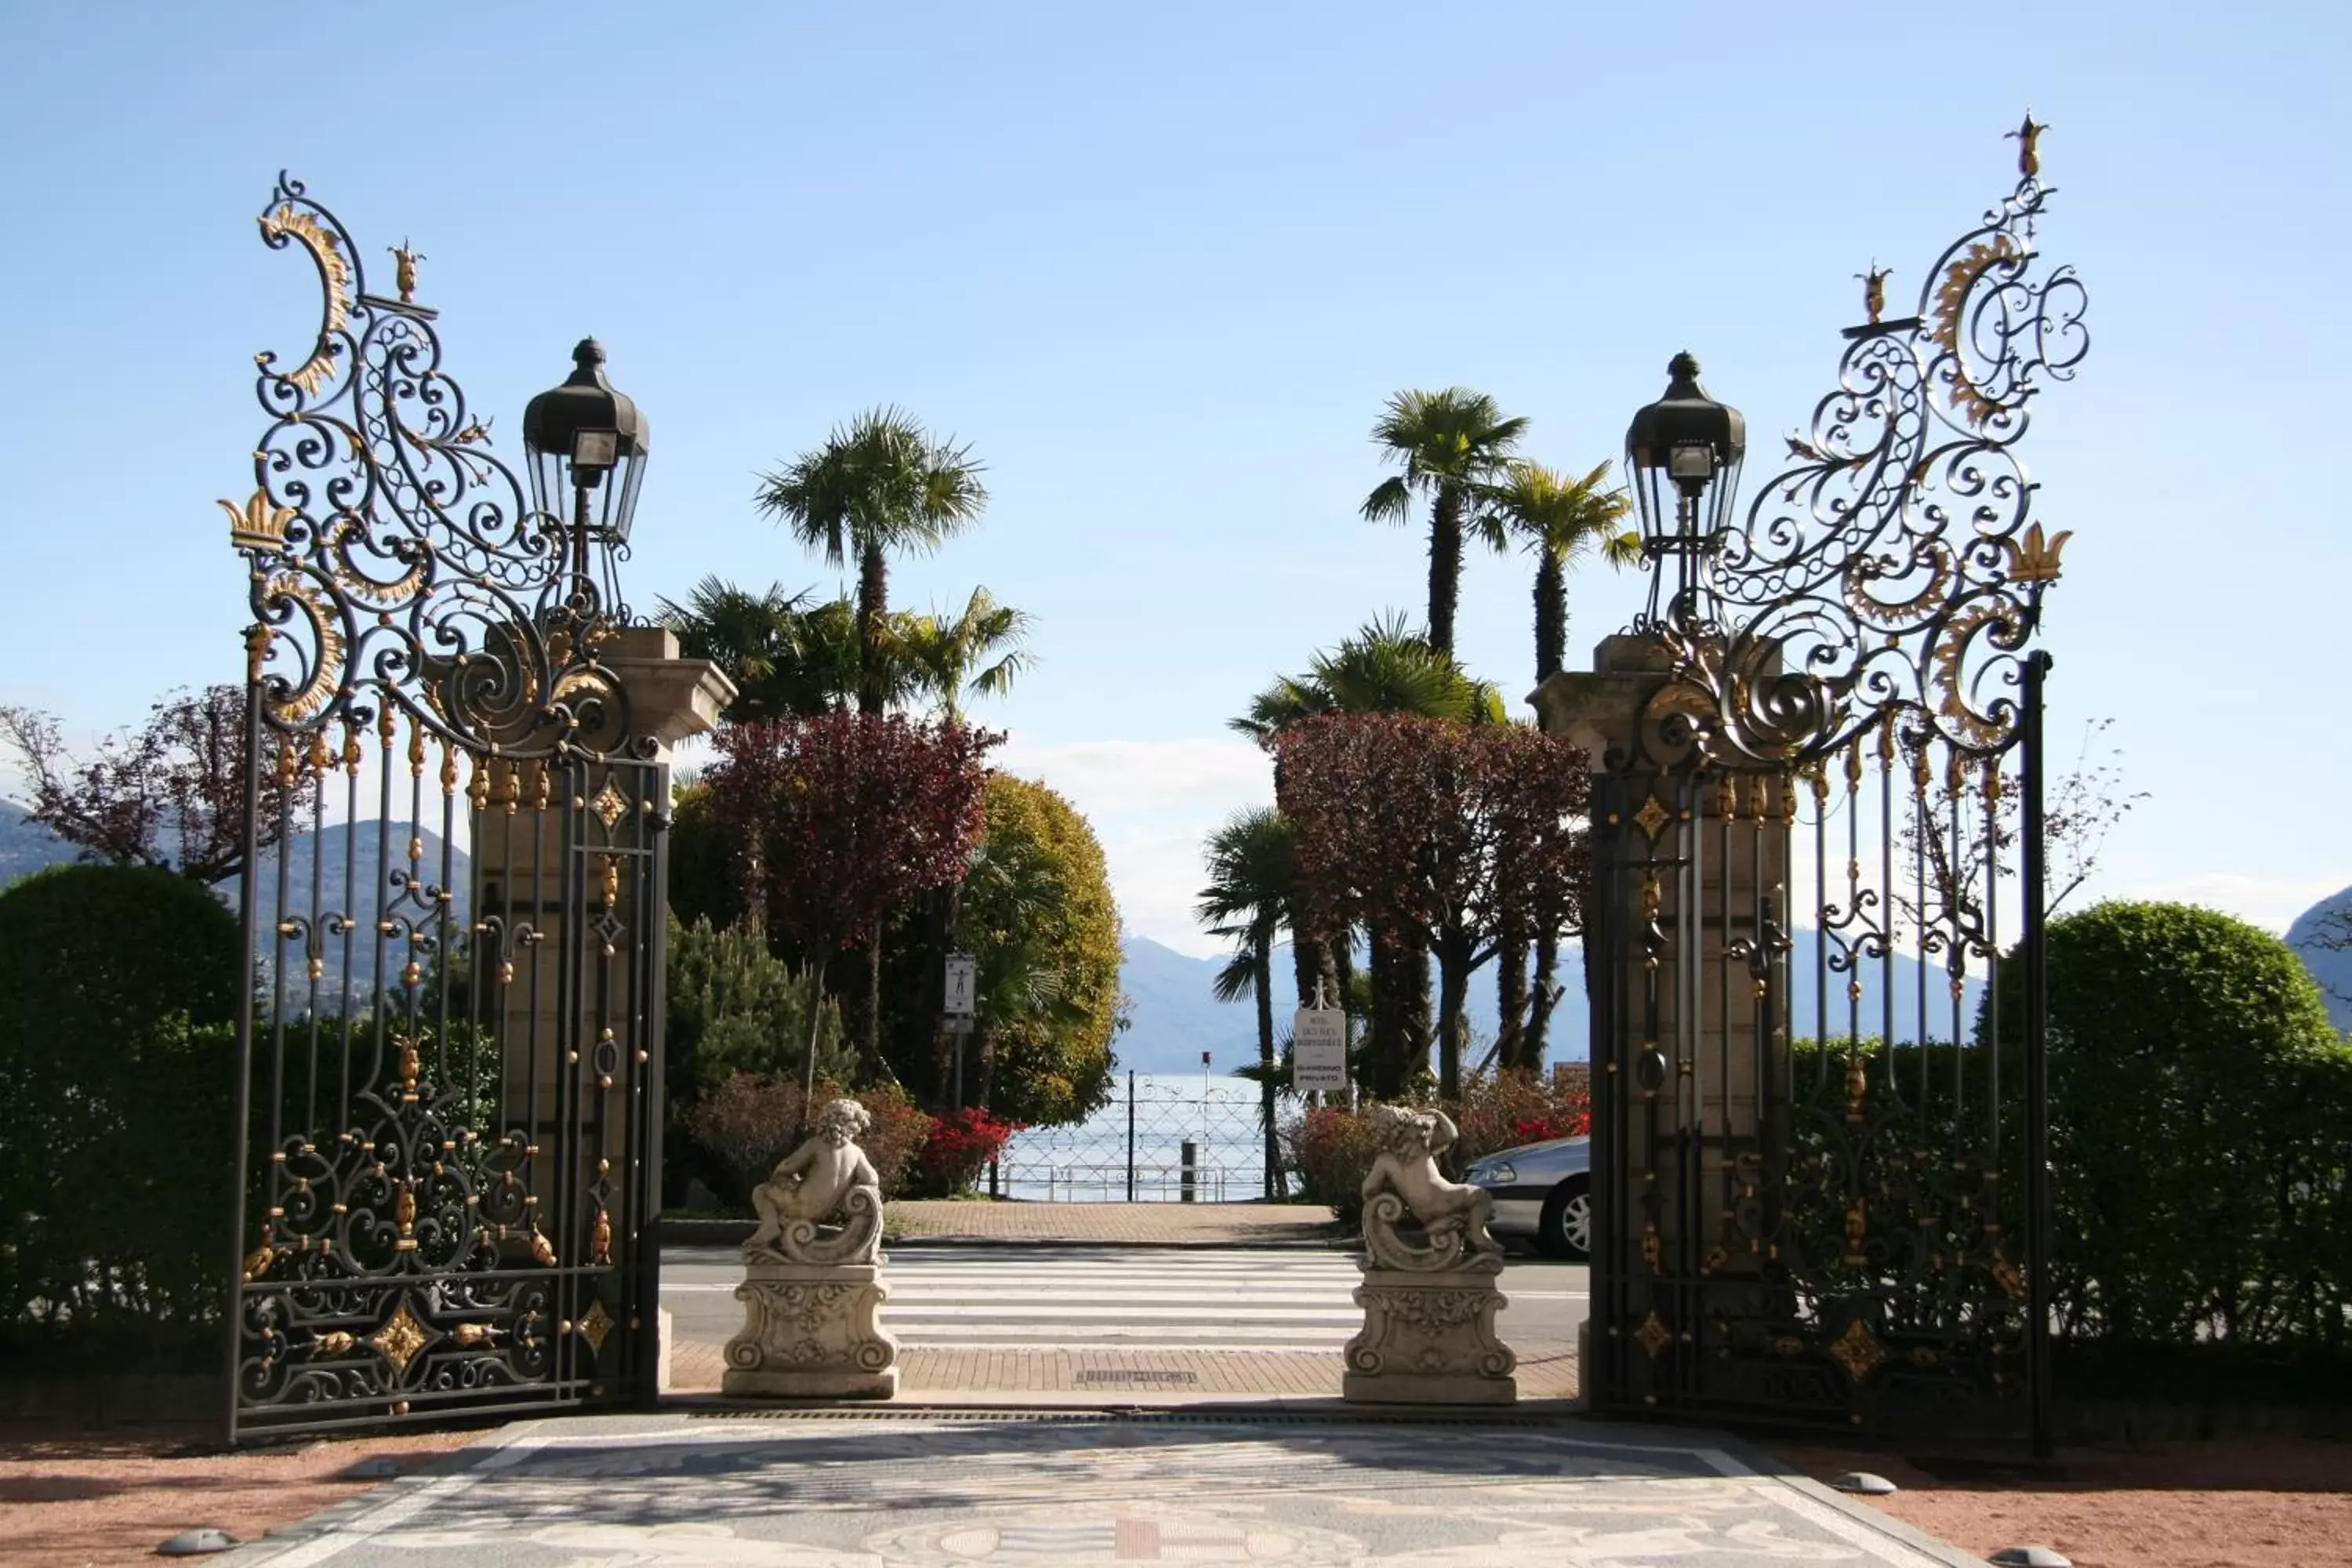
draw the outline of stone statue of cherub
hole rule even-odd
[[[1372,1109],[1372,1122],[1381,1149],[1361,1187],[1365,1204],[1362,1231],[1372,1263],[1386,1268],[1417,1271],[1464,1268],[1488,1271],[1501,1268],[1502,1249],[1489,1232],[1494,1198],[1485,1189],[1444,1178],[1437,1160],[1458,1138],[1458,1129],[1443,1111],[1423,1111],[1382,1104]],[[1397,1225],[1408,1213],[1422,1225],[1426,1246],[1412,1247],[1398,1235]]]
[[[773,1168],[769,1180],[751,1194],[761,1223],[744,1247],[745,1255],[808,1265],[877,1261],[883,1227],[878,1173],[856,1140],[872,1124],[869,1113],[855,1100],[838,1099],[826,1105],[817,1117],[810,1136]]]

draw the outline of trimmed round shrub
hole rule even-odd
[[[208,1327],[217,1321],[227,1274],[239,941],[235,917],[207,889],[158,869],[78,865],[48,868],[0,891],[0,1332],[41,1362],[102,1361],[115,1371],[209,1355]]]
[[[684,1127],[709,1154],[717,1166],[719,1196],[747,1215],[751,1211],[751,1192],[766,1180],[772,1168],[800,1142],[803,1126],[802,1086],[797,1077],[739,1071],[721,1079],[683,1114]],[[901,1195],[910,1183],[910,1169],[932,1135],[933,1122],[897,1085],[883,1084],[855,1092],[822,1079],[815,1088],[818,1107],[835,1098],[854,1098],[865,1107],[873,1121],[858,1142],[875,1166],[885,1199]]]
[[[2352,1293],[2341,1237],[2352,1155],[2352,1050],[2331,1026],[2317,987],[2295,953],[2273,935],[2219,911],[2168,903],[2107,902],[2049,926],[2050,1078],[2056,1230],[2053,1280],[2070,1336],[2126,1345],[2311,1351],[2344,1347]],[[2001,988],[2001,1045],[2012,1052],[2022,1039],[2022,973],[2013,963]]]

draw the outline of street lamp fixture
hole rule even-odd
[[[1738,410],[1713,400],[1696,381],[1700,366],[1693,354],[1684,351],[1669,363],[1670,384],[1661,398],[1637,411],[1628,430],[1625,464],[1639,512],[1645,556],[1654,567],[1645,629],[1655,631],[1668,625],[1696,630],[1712,620],[1704,559],[1718,550],[1730,521],[1745,446],[1744,418]],[[1660,614],[1672,558],[1673,595]]]
[[[632,399],[614,388],[604,373],[604,350],[591,337],[575,346],[573,373],[562,384],[535,396],[526,407],[523,427],[534,506],[540,512],[562,521],[577,592],[589,589],[591,541],[611,548],[626,545],[649,444],[648,424]]]

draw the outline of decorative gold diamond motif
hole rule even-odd
[[[628,809],[628,802],[608,776],[601,791],[590,803],[590,808],[604,823],[609,833]]]
[[[1634,819],[1650,839],[1655,840],[1669,819],[1669,814],[1653,793],[1634,816]]]
[[[602,1344],[614,1325],[614,1321],[600,1301],[592,1302],[591,1309],[578,1321],[577,1331],[590,1344],[593,1352],[601,1352]]]
[[[404,1377],[408,1364],[428,1341],[428,1331],[410,1310],[407,1300],[404,1298],[394,1314],[369,1342],[392,1365],[395,1381]]]
[[[1654,1360],[1673,1340],[1673,1334],[1655,1311],[1651,1310],[1634,1332],[1634,1339],[1651,1359]]]
[[[1856,1317],[1849,1322],[1847,1329],[1828,1349],[1827,1352],[1854,1383],[1860,1384],[1886,1359],[1886,1352],[1862,1318]]]

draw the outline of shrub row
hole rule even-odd
[[[1459,1137],[1446,1163],[1458,1172],[1485,1154],[1531,1142],[1589,1132],[1591,1108],[1587,1079],[1580,1069],[1546,1079],[1527,1072],[1507,1072],[1466,1080],[1460,1102],[1444,1108],[1458,1126]],[[1336,1217],[1351,1226],[1361,1217],[1361,1184],[1379,1152],[1370,1124],[1370,1101],[1350,1110],[1334,1107],[1313,1109],[1292,1119],[1282,1130],[1289,1162],[1299,1173],[1307,1197],[1330,1207]]]
[[[887,1083],[856,1090],[821,1080],[815,1096],[818,1106],[837,1098],[854,1098],[866,1109],[872,1122],[860,1142],[877,1170],[885,1196],[945,1196],[969,1189],[1018,1127],[972,1109],[935,1116],[923,1112],[898,1085]],[[799,1141],[804,1119],[801,1082],[781,1074],[730,1073],[684,1111],[682,1127],[713,1159],[721,1173],[720,1198],[749,1214],[751,1191]]]

